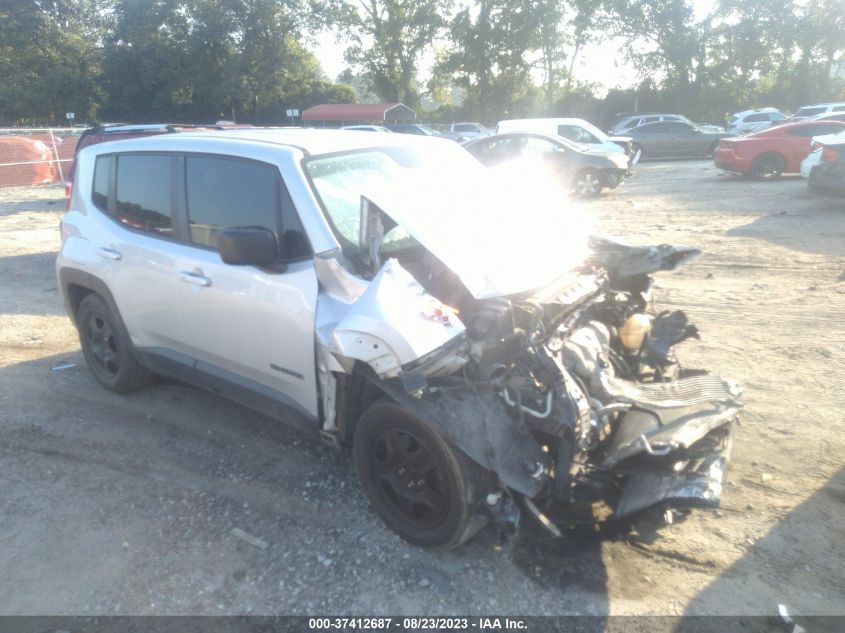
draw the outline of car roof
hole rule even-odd
[[[754,134],[755,137],[758,134],[763,135],[774,134],[778,131],[807,127],[818,125],[820,121],[812,117],[811,119],[792,121],[764,129]],[[825,121],[823,120],[820,122],[831,124],[841,123],[845,130],[845,123],[840,121],[832,120]]]
[[[585,152],[584,147],[574,142],[559,136],[546,134],[529,130],[512,130],[514,131],[505,132],[472,140],[463,146],[468,147],[482,144],[500,138],[525,136],[538,137],[579,152]]]
[[[800,106],[798,109],[821,107],[838,106],[845,105],[845,102],[827,102],[821,103]]]
[[[733,116],[744,116],[750,114],[766,112],[780,112],[780,110],[774,107],[767,107],[763,108],[752,109],[746,110],[735,113]]]
[[[207,140],[211,142],[218,140],[234,140],[242,142],[274,145],[291,150],[296,149],[307,154],[323,154],[375,147],[398,146],[411,144],[436,142],[453,143],[445,138],[385,134],[377,135],[357,133],[353,130],[289,128],[253,128],[242,129],[188,132],[177,135],[160,135],[113,141],[103,145],[105,154],[109,151],[119,151],[119,147],[130,147],[135,150],[154,149],[158,146],[171,143],[178,138]]]

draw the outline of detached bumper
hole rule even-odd
[[[654,506],[682,508],[714,508],[719,506],[724,481],[733,448],[733,423],[719,431],[726,434],[712,451],[691,458],[685,468],[677,473],[639,473],[630,475],[615,513],[617,517],[627,516]]]

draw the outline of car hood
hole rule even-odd
[[[383,213],[399,227],[387,231],[380,248],[382,259],[390,258],[406,233],[455,273],[470,293],[477,299],[511,295],[543,288],[566,276],[583,263],[588,253],[589,220],[563,190],[555,175],[541,173],[539,165],[527,163],[516,169],[511,165],[505,170],[490,169],[490,181],[473,183],[472,188],[460,182],[428,182],[422,177],[395,187],[368,192],[362,206],[364,213]]]

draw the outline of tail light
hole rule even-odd
[[[834,148],[830,147],[825,147],[822,152],[821,161],[828,162],[836,162],[838,159],[838,153]]]
[[[65,181],[64,192],[66,203],[65,210],[68,211],[70,207],[72,192],[72,188],[73,186],[71,181]]]

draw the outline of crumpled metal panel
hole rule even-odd
[[[630,475],[615,513],[617,517],[629,515],[657,504],[664,503],[677,507],[718,507],[722,491],[722,487],[733,444],[731,435],[721,450],[715,451],[699,462],[693,472],[683,472],[676,474],[666,474],[646,473]]]

